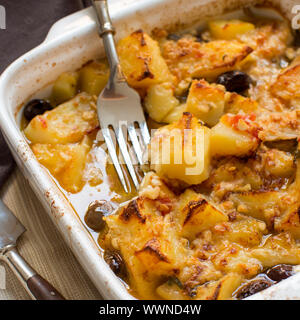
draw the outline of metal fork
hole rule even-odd
[[[104,46],[110,69],[110,77],[107,85],[100,95],[97,102],[97,111],[102,133],[109,153],[121,183],[126,193],[131,192],[131,188],[130,183],[127,184],[122,168],[119,162],[114,141],[111,134],[112,130],[114,132],[124,161],[136,189],[138,189],[139,183],[138,178],[133,165],[132,156],[129,151],[127,140],[127,132],[128,132],[137,161],[141,166],[143,163],[143,149],[150,141],[150,137],[141,103],[140,98],[137,92],[129,87],[123,74],[121,68],[113,37],[115,31],[111,22],[108,10],[107,0],[93,0],[93,4],[98,20],[99,33],[103,40]],[[137,134],[136,126],[142,135]],[[140,135],[143,138],[139,140]]]

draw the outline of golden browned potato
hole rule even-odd
[[[236,38],[246,44],[250,46],[255,52],[258,58],[271,59],[277,56],[283,55],[287,47],[292,41],[292,36],[289,23],[286,21],[269,21],[256,26],[256,28],[245,33],[236,34]]]
[[[164,60],[161,55],[160,49],[158,43],[147,34],[141,30],[138,30],[131,34],[131,35],[120,40],[117,47],[122,68],[128,82],[133,88],[146,88],[152,85],[164,82],[168,82],[172,81],[172,77]]]
[[[266,241],[263,246],[252,250],[251,253],[252,256],[260,260],[264,268],[274,266],[278,264],[300,264],[300,249],[291,235],[287,232],[274,235],[270,236]]]
[[[186,300],[189,298],[178,285],[171,277],[168,281],[158,287],[156,291],[160,298],[167,300]]]
[[[96,105],[93,97],[85,93],[79,94],[73,99],[59,106],[54,109],[32,119],[24,131],[26,137],[33,143],[60,144],[79,142],[85,134],[89,133],[99,126],[96,111]]]
[[[196,80],[192,83],[187,100],[187,106],[186,110],[210,126],[217,124],[224,111],[225,101],[225,91],[223,86],[219,85],[209,84],[204,80]]]
[[[145,107],[150,117],[154,120],[158,122],[162,122],[167,115],[176,107],[179,106],[179,101],[174,97],[172,85],[169,83],[164,83],[160,84],[157,84],[150,87],[148,91],[147,95],[145,99]]]
[[[98,96],[104,88],[108,80],[109,76],[109,71],[108,66],[104,63],[96,62],[92,62],[82,68],[79,73],[79,87],[80,91],[85,92],[89,94]]]
[[[181,242],[177,239],[175,231],[171,226],[168,213],[171,209],[174,195],[157,176],[152,173],[145,178],[147,181],[142,188],[141,195],[135,200],[130,201],[125,207],[120,209],[117,214],[106,217],[106,221],[109,227],[109,232],[108,237],[115,240],[112,241],[113,246],[120,251],[125,261],[131,282],[132,287],[145,297],[150,299],[160,283],[162,276],[170,276],[174,275],[174,271],[182,262],[184,257],[185,249]]]
[[[225,41],[227,40],[217,40],[206,43],[201,43],[197,42],[192,38],[182,38],[176,42],[172,41],[167,41],[163,47],[163,55],[171,72],[176,76],[179,81],[192,77],[193,78],[204,78],[210,80],[215,80],[218,75],[230,70],[239,69],[249,55],[254,50],[246,44],[245,44],[235,40]]]
[[[217,39],[229,40],[236,39],[237,35],[243,34],[255,29],[255,26],[251,23],[235,19],[233,20],[220,20],[210,21],[208,25],[209,27],[210,32],[213,37]]]
[[[73,193],[79,192],[81,190],[85,183],[83,176],[86,161],[86,157],[91,147],[91,140],[86,136],[81,143],[71,144],[34,144],[32,147],[33,152],[40,163],[45,166],[58,181],[63,188],[67,191]]]
[[[220,225],[213,229],[213,235],[214,241],[223,241],[226,239],[232,243],[236,243],[246,247],[252,247],[260,245],[263,235],[267,233],[266,224],[262,221],[260,221],[251,217],[243,216],[239,216],[235,221],[231,222],[224,223]]]
[[[218,248],[217,254],[212,257],[212,260],[216,268],[221,271],[227,273],[233,272],[241,275],[246,278],[250,278],[254,276],[259,273],[262,269],[262,265],[259,258],[252,256],[251,252],[246,248],[240,245],[233,243],[231,244],[224,240],[223,242]]]
[[[187,189],[179,198],[178,211],[178,219],[182,229],[181,234],[185,237],[189,239],[193,239],[200,233],[211,228],[217,224],[228,221],[228,216],[218,209],[212,204],[207,201],[204,197],[191,190]]]
[[[155,274],[168,274],[168,273],[172,274],[172,269],[174,268],[174,264],[175,260],[172,259],[176,257],[173,257],[170,253],[170,246],[169,242],[162,239],[153,238],[148,240],[141,249],[135,252],[135,254],[138,259],[144,266],[147,270],[149,268]]]
[[[283,195],[281,199],[282,209],[282,215],[275,217],[274,222],[274,229],[278,232],[289,232],[296,240],[300,239],[300,218],[299,214],[300,210],[300,195],[299,191],[300,185],[300,160],[297,158],[296,165],[297,169],[296,170],[296,174],[294,182],[290,185],[288,189],[288,193]],[[298,150],[300,148],[298,144]]]
[[[189,113],[184,113],[181,119],[177,122],[160,128],[155,132],[150,145],[150,163],[151,169],[155,171],[160,177],[179,180],[189,184],[197,184],[208,178],[210,167],[210,130],[206,127],[198,123],[198,120]]]
[[[280,205],[281,194],[277,191],[248,191],[250,192],[233,193],[229,198],[236,206],[238,211],[241,211],[241,213],[248,215],[265,222],[270,226],[272,226],[275,217],[280,211]]]
[[[243,279],[241,275],[233,273],[229,273],[223,277],[219,280],[207,283],[197,288],[196,293],[195,300],[227,300],[232,298],[233,293],[241,284]]]
[[[186,104],[179,104],[179,105],[175,107],[164,117],[163,121],[164,123],[168,123],[170,124],[174,122],[179,121],[182,117],[183,113],[187,111],[187,107]]]
[[[76,72],[65,72],[60,75],[54,83],[52,90],[51,99],[54,103],[55,105],[60,104],[71,99],[75,96],[77,92],[78,80],[78,73]]]
[[[228,113],[237,114],[242,111],[243,112],[247,114],[253,114],[251,113],[259,114],[260,110],[260,108],[257,102],[257,101],[254,100],[250,98],[242,96],[236,93],[231,93],[227,92],[225,98],[225,113]]]
[[[272,175],[277,177],[286,178],[291,177],[295,170],[294,158],[292,154],[288,152],[286,152],[276,149],[272,149],[267,151],[267,154],[265,164],[265,170]]]
[[[255,117],[251,116],[237,115],[235,116],[228,114],[222,117],[217,125],[212,128],[211,133],[211,149],[212,155],[225,156],[231,155],[236,156],[240,156],[249,154],[254,151],[255,151],[258,146],[259,142],[258,136],[258,128],[257,124],[253,121]]]
[[[274,83],[270,88],[272,94],[279,98],[284,100],[286,102],[290,103],[294,99],[300,98],[300,59],[298,56],[291,65],[281,72]]]
[[[257,123],[261,129],[258,134],[259,138],[264,141],[269,141],[284,140],[295,139],[299,136],[300,124],[300,110],[293,110],[291,111],[274,112],[270,112],[264,111],[257,119]]]
[[[297,204],[292,204],[291,207],[287,208],[286,212],[282,214],[282,216],[275,218],[274,227],[277,232],[289,232],[295,239],[299,239],[300,237],[300,220],[298,212],[299,212],[299,205]]]

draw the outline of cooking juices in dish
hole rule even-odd
[[[96,112],[96,99],[108,80],[108,67],[104,61],[88,63],[78,71],[63,73],[54,84],[51,96],[44,100],[31,101],[25,108],[24,115],[28,120],[24,132],[38,161],[49,171],[84,222],[93,232],[104,252],[104,257],[115,273],[125,281],[134,295],[146,299],[242,299],[294,274],[300,261],[300,222],[299,218],[300,200],[299,123],[300,54],[289,26],[285,20],[258,20],[250,16],[242,20],[210,20],[205,28],[172,33],[156,28],[150,35],[139,29],[117,43],[122,68],[129,84],[140,93],[151,128],[156,128],[149,147],[149,166],[145,167],[145,176],[137,194],[124,195],[113,167],[109,162],[102,142]],[[127,204],[112,214],[118,204],[127,200]]]

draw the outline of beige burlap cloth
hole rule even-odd
[[[11,176],[3,187],[0,196],[9,207],[26,227],[27,231],[22,237],[18,247],[20,252],[37,272],[39,273],[49,281],[68,299],[101,299],[101,296],[58,232],[29,185],[17,167]],[[6,289],[0,289],[0,299],[10,300],[15,299],[30,299],[26,292],[8,267],[0,262],[0,270],[3,274],[1,266],[5,266],[6,279],[5,283]]]

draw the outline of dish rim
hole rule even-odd
[[[2,74],[0,78],[0,107],[1,113],[0,124],[4,137],[8,144],[18,165],[22,171],[53,221],[60,231],[63,237],[102,295],[106,299],[135,299],[127,290],[123,283],[119,280],[104,261],[97,245],[82,223],[66,198],[35,158],[21,131],[18,127],[16,119],[16,107],[9,103],[7,92],[8,86],[18,74],[27,64],[46,52],[50,52],[76,36],[95,32],[95,25],[92,8],[87,8],[66,17],[56,22],[51,28],[44,42],[19,58],[9,66]],[[248,298],[249,299],[300,299],[300,294],[296,292],[300,287],[300,273]],[[142,3],[131,0],[121,0],[110,6],[112,19],[116,21],[121,20],[133,13],[148,9],[164,3],[169,4],[172,0],[147,0]],[[214,2],[214,0],[202,1],[198,0],[194,2]],[[241,3],[250,2],[240,0]],[[180,0],[174,0],[180,4]]]

